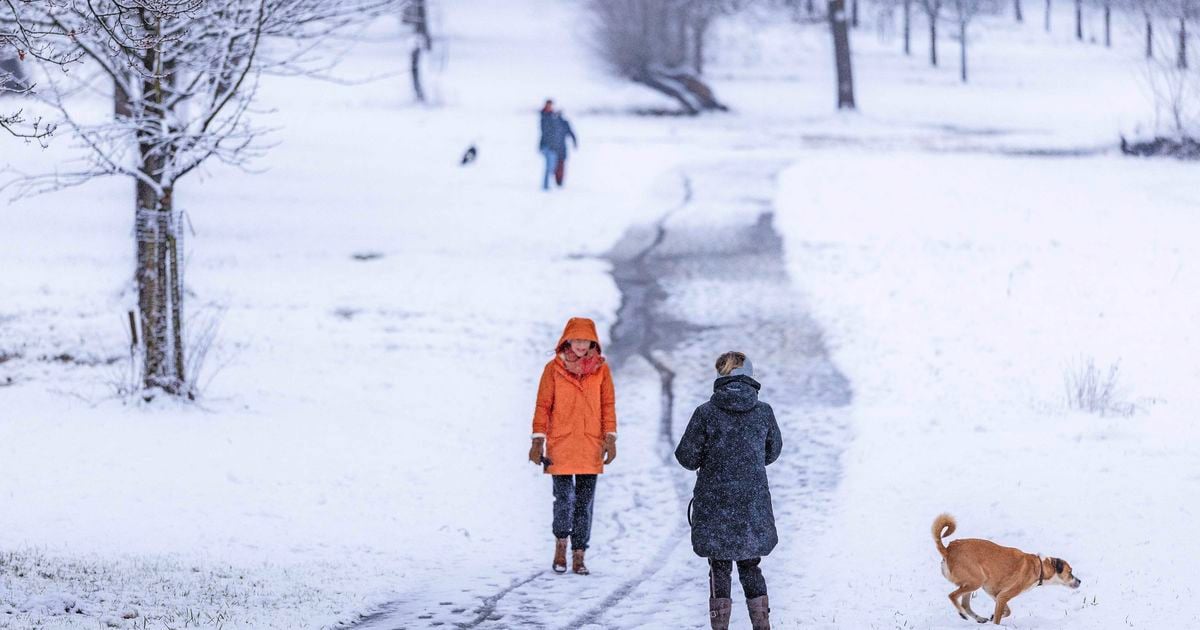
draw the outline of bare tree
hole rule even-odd
[[[1144,13],[1145,27],[1145,57],[1149,59],[1153,58],[1153,42],[1154,38],[1153,21],[1153,14],[1148,10]]]
[[[911,55],[911,40],[912,6],[913,0],[903,0],[902,4],[903,26],[902,24],[904,53],[907,57]]]
[[[1105,46],[1111,48],[1112,42],[1111,28],[1112,16],[1112,5],[1111,0],[1103,0],[1102,4],[1104,23],[1104,36]]]
[[[994,11],[995,7],[991,0],[953,0],[953,17],[957,30],[956,38],[960,44],[960,78],[963,83],[968,82],[967,48],[968,42],[968,27],[977,16],[981,14]]]
[[[1165,50],[1147,59],[1146,74],[1155,104],[1158,132],[1181,140],[1200,138],[1200,69],[1192,68],[1185,58],[1181,63],[1180,57],[1188,54],[1178,41],[1172,42],[1172,36],[1155,42]],[[1170,9],[1179,10],[1183,8],[1183,4],[1176,4]]]
[[[1129,8],[1135,10],[1141,13],[1144,24],[1144,56],[1148,59],[1152,59],[1154,55],[1154,22],[1160,9],[1160,0],[1131,0]]]
[[[1082,23],[1083,7],[1083,0],[1074,0],[1075,28],[1075,36],[1078,41],[1083,41],[1083,27]]]
[[[1044,11],[1044,29],[1048,34],[1051,30],[1052,1],[1053,0],[1045,0]]]
[[[741,4],[735,0],[590,0],[589,6],[594,22],[595,41],[600,54],[616,74],[660,92],[676,100],[687,114],[727,109],[701,79],[705,50],[704,41],[715,17],[740,9]]]
[[[1015,21],[1019,23],[1023,23],[1024,19],[1021,0],[1013,0],[1014,6],[1014,15]]]
[[[919,0],[928,22],[930,37],[930,61],[931,65],[936,67],[938,65],[937,46],[937,25],[940,18],[942,7],[942,0]]]
[[[1189,37],[1188,28],[1189,23],[1200,19],[1200,0],[1175,0],[1168,5],[1172,17],[1178,19],[1178,28],[1177,35],[1178,39],[1176,61],[1178,68],[1186,70],[1189,66],[1188,41]]]
[[[265,151],[259,140],[264,128],[254,125],[248,115],[262,73],[321,73],[337,61],[324,49],[333,37],[397,8],[392,0],[47,0],[43,2],[5,2],[0,9],[0,23],[6,32],[20,31],[43,66],[75,61],[70,72],[42,70],[43,83],[31,94],[51,108],[60,123],[86,150],[86,157],[69,169],[39,175],[23,173],[4,184],[19,196],[77,185],[108,174],[127,177],[135,184],[136,282],[142,345],[143,387],[191,397],[184,346],[181,264],[181,216],[174,197],[181,180],[210,159],[244,168]],[[109,119],[96,121],[72,94],[111,90],[114,115]]]
[[[410,73],[414,94],[418,101],[425,102],[426,97],[421,78],[421,63],[422,53],[432,50],[432,41],[427,0],[411,0],[402,7],[402,21],[413,29],[414,40],[413,47],[410,53]]]

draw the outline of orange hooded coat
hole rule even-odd
[[[545,472],[556,475],[579,474],[598,474],[603,472],[602,451],[606,434],[616,434],[615,397],[611,371],[603,359],[594,373],[577,376],[568,371],[561,356],[564,343],[572,339],[592,340],[600,353],[600,345],[594,322],[585,318],[570,318],[556,347],[555,357],[546,364],[540,380],[532,426],[534,437],[546,437],[546,456],[552,463]]]

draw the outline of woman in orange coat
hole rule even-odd
[[[594,322],[585,318],[572,318],[568,322],[556,347],[555,356],[544,368],[539,385],[533,421],[532,445],[529,454],[530,461],[544,466],[545,472],[552,475],[554,496],[553,530],[556,540],[553,568],[556,573],[566,573],[566,551],[569,538],[573,553],[572,568],[575,574],[588,575],[584,559],[591,531],[594,494],[597,477],[616,457],[616,431],[615,398],[611,372],[603,356]]]

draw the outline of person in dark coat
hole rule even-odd
[[[570,138],[573,148],[578,149],[578,141],[569,122],[565,118],[561,110],[554,113],[555,123],[554,132],[552,136],[552,147],[557,157],[554,173],[556,183],[559,187],[563,186],[565,174],[565,165],[568,154],[566,139]]]
[[[711,399],[696,409],[675,452],[675,457],[682,466],[698,473],[690,513],[693,548],[696,554],[710,560],[710,618],[713,629],[727,629],[731,614],[731,566],[736,563],[754,630],[769,630],[769,611],[766,584],[759,565],[762,556],[768,555],[778,542],[766,469],[781,454],[782,436],[771,407],[758,399],[759,383],[753,379],[753,365],[742,352],[726,352],[715,362],[718,374]]]
[[[553,143],[555,137],[557,133],[556,129],[558,124],[553,105],[553,101],[547,99],[540,113],[540,128],[539,151],[544,161],[543,190],[548,190],[551,176],[557,168],[558,156]]]
[[[548,190],[551,175],[553,175],[556,183],[560,188],[563,184],[565,173],[565,164],[567,157],[567,138],[570,138],[573,147],[578,149],[578,141],[569,122],[564,118],[561,112],[554,109],[553,101],[547,99],[541,112],[540,124],[541,134],[539,144],[539,149],[545,162],[545,168],[543,178],[543,190]]]

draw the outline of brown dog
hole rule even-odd
[[[991,621],[998,625],[1003,618],[1010,615],[1009,600],[1034,586],[1041,586],[1044,582],[1061,584],[1074,589],[1080,586],[1081,580],[1074,576],[1070,564],[1059,558],[1044,558],[980,539],[958,539],[945,546],[942,539],[956,531],[956,520],[948,514],[940,514],[933,523],[932,532],[938,551],[943,556],[942,574],[958,588],[949,594],[950,601],[963,619],[971,618],[980,623]],[[982,587],[995,601],[995,612],[991,618],[983,618],[972,611],[970,604],[973,593]]]

